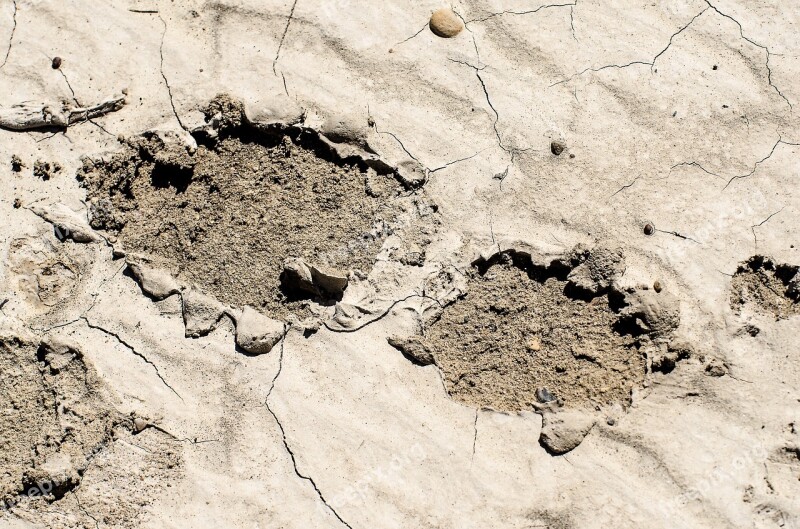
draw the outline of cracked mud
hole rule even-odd
[[[792,527],[800,520],[797,341],[800,297],[797,241],[798,55],[797,5],[759,2],[465,2],[456,4],[309,2],[60,2],[7,0],[0,5],[0,189],[0,396],[4,417],[0,429],[0,527],[140,527],[438,527]]]
[[[274,138],[245,136],[228,136],[211,146],[202,146],[192,155],[180,146],[165,147],[160,139],[152,137],[130,142],[126,150],[107,163],[87,164],[80,174],[92,202],[93,226],[118,236],[126,251],[151,256],[180,278],[197,285],[222,302],[234,306],[255,306],[275,318],[304,312],[307,297],[280,282],[286,258],[304,258],[307,262],[347,272],[355,270],[368,273],[386,236],[391,233],[400,208],[396,201],[404,187],[392,176],[346,164],[341,166],[318,157],[299,136]]]

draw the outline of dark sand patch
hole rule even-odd
[[[800,313],[800,275],[798,271],[800,267],[783,264],[778,264],[766,257],[760,256],[754,256],[738,268],[731,281],[730,303],[733,310],[739,314],[746,305],[754,305],[760,312],[773,315],[777,321]]]
[[[300,294],[281,287],[281,276],[286,258],[297,257],[316,265],[342,270],[368,272],[400,209],[397,200],[404,188],[392,175],[381,175],[365,167],[326,161],[308,146],[299,131],[296,135],[269,136],[246,133],[230,135],[190,153],[179,145],[169,145],[152,135],[128,142],[126,150],[109,161],[88,162],[78,176],[87,188],[93,211],[92,226],[118,236],[127,251],[158,259],[179,278],[196,285],[224,303],[235,306],[251,305],[274,318],[284,318],[290,313],[302,313],[307,303]]]

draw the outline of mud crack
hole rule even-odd
[[[0,70],[6,65],[11,51],[16,30],[17,26],[17,13],[18,9],[17,0],[13,0],[13,24],[12,29],[10,34],[7,48],[2,64],[0,64]]]
[[[276,382],[282,371],[285,348],[285,340],[282,340],[280,349],[278,370],[272,380],[266,396],[264,405],[275,421],[280,431],[283,445],[291,460],[296,476],[310,484],[319,499],[341,524],[350,529],[352,528],[327,501],[324,495],[312,477],[301,472],[298,467],[297,459],[295,453],[289,445],[284,427],[276,414],[272,409],[269,403],[269,399],[275,386]]]
[[[761,164],[762,164],[772,157],[779,145],[800,146],[800,143],[794,143],[786,141],[780,136],[768,153],[763,157],[754,163],[753,167],[745,173],[729,177],[724,176],[709,170],[697,161],[683,162],[673,165],[670,169],[670,175],[674,169],[682,167],[695,167],[707,174],[723,180],[727,178],[727,182],[722,190],[726,190],[734,181],[741,179],[747,178],[755,174]]]
[[[110,331],[99,325],[94,324],[85,316],[81,316],[80,319],[84,321],[89,328],[98,330],[116,339],[117,341],[131,352],[153,368],[156,374],[163,384],[179,398],[183,401],[183,399],[171,385],[166,380],[161,374],[157,365],[147,358],[147,356],[140,352],[124,339],[117,332]]]
[[[294,0],[289,14],[287,20],[284,30],[281,36],[274,60],[273,61],[273,73],[277,76],[276,67],[279,60],[281,51],[287,34],[290,26],[293,19],[295,10],[298,0]]]
[[[708,0],[703,0],[708,4],[709,8],[714,10],[717,14],[734,22],[738,26],[740,37],[752,45],[764,50],[766,54],[766,67],[768,75],[768,83],[775,91],[787,104],[791,110],[793,107],[791,103],[788,99],[772,81],[772,71],[770,65],[771,52],[768,47],[760,44],[745,36],[744,33],[742,24],[733,17],[721,11]]]
[[[449,58],[447,59],[452,62],[466,66],[472,69],[475,73],[484,94],[485,99],[493,114],[493,130],[499,146],[501,150],[511,155],[512,162],[518,153],[531,150],[527,148],[518,148],[505,145],[501,134],[499,128],[500,115],[491,98],[485,81],[481,73],[488,66],[484,65],[479,67],[465,61]]]
[[[164,72],[164,47],[165,39],[168,27],[164,18],[159,13],[159,17],[164,27],[159,48],[160,60],[160,74],[164,82],[167,89],[170,103],[173,113],[179,125],[184,131],[189,132],[179,116],[175,105],[171,86]]]
[[[540,6],[534,9],[525,11],[511,10],[506,10],[504,11],[491,13],[485,17],[481,18],[472,19],[466,22],[465,25],[476,22],[483,22],[492,18],[505,15],[522,15],[533,14],[545,9],[561,7],[570,7],[571,9],[577,4],[577,0],[571,3],[551,4]]]
[[[755,229],[762,226],[785,209],[785,206],[779,210],[771,214],[759,223],[751,226],[751,230],[753,234],[754,242],[754,251],[758,251],[757,250],[758,241]]]
[[[624,64],[611,64],[595,68],[589,67],[573,75],[568,78],[549,85],[552,87],[566,83],[588,72],[598,72],[609,68],[622,69],[633,66],[638,65],[650,66],[651,73],[653,73],[658,58],[668,51],[672,45],[675,38],[691,26],[695,21],[709,10],[712,10],[721,16],[732,21],[737,25],[740,37],[752,45],[763,50],[766,54],[766,62],[767,78],[769,86],[785,101],[791,111],[793,107],[790,101],[772,81],[772,70],[770,66],[771,53],[767,46],[760,44],[745,36],[742,25],[734,18],[721,11],[707,0],[704,0],[708,6],[701,11],[670,36],[668,44],[649,61],[637,60]]]

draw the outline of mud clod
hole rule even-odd
[[[717,359],[711,359],[706,365],[704,370],[706,375],[714,377],[722,377],[728,373],[728,369],[723,362]]]
[[[23,162],[21,158],[20,157],[16,155],[12,155],[11,162],[11,167],[13,172],[19,173],[25,167]]]
[[[664,374],[669,374],[674,370],[679,362],[689,359],[692,355],[692,349],[688,345],[679,343],[675,344],[661,344],[661,352],[652,356],[651,361],[651,368],[653,372],[658,372]]]
[[[560,455],[575,449],[585,439],[596,423],[596,418],[585,412],[574,410],[563,410],[555,413],[545,413],[543,417],[543,425],[539,441],[542,446],[550,453],[554,455]]]
[[[316,266],[307,263],[301,258],[289,258],[284,263],[284,270],[281,277],[282,289],[288,297],[300,297],[309,294],[318,298],[340,300],[348,284],[348,278],[346,273],[335,269]]]
[[[90,211],[90,226],[94,229],[117,231],[121,229],[123,225],[117,217],[115,213],[114,207],[110,199],[106,198],[102,198],[91,201],[89,209]]]
[[[62,203],[47,205],[41,205],[37,204],[28,208],[36,215],[53,225],[54,230],[56,237],[60,240],[72,239],[73,241],[81,243],[88,243],[100,241],[101,237],[90,227],[84,216],[72,210]]]
[[[250,307],[245,307],[236,322],[236,344],[246,353],[257,355],[269,353],[273,348],[283,337],[285,333],[285,327],[283,323],[267,317]]]
[[[567,275],[568,286],[578,293],[592,297],[607,291],[614,281],[621,277],[625,270],[624,256],[621,249],[613,249],[599,248],[592,252],[579,247],[574,253],[573,259],[581,263]]]
[[[536,390],[536,394],[537,400],[541,403],[547,403],[555,401],[556,397],[551,394],[546,388],[539,388]]]
[[[127,263],[127,269],[139,284],[143,292],[154,300],[159,301],[163,300],[172,295],[179,293],[181,288],[178,282],[166,270],[156,269],[141,263],[133,261]]]
[[[207,122],[214,122],[216,127],[223,130],[240,127],[242,126],[245,113],[243,104],[239,101],[225,94],[222,94],[213,99],[203,110]]]
[[[678,328],[680,321],[680,304],[677,298],[667,293],[658,294],[650,290],[632,289],[625,293],[624,299],[625,307],[620,310],[620,318],[616,325],[618,331],[626,334],[639,335],[646,334],[654,338],[665,338]]]
[[[423,366],[431,365],[435,364],[435,356],[419,337],[410,337],[406,338],[398,337],[390,337],[387,342],[393,347],[398,350],[409,360],[416,365]]]
[[[189,289],[182,294],[182,309],[185,326],[185,336],[195,338],[207,335],[214,330],[225,312],[225,308],[213,298],[193,289]]]
[[[133,420],[134,430],[136,433],[140,433],[145,430],[148,426],[148,422],[145,419],[138,417]]]

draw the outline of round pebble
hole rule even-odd
[[[550,391],[543,387],[536,390],[536,396],[540,403],[547,403],[556,400]]]
[[[563,153],[563,152],[566,148],[566,146],[563,142],[559,141],[554,141],[552,142],[551,143],[551,150],[552,154],[558,156]]]
[[[649,236],[654,234],[655,233],[655,229],[653,225],[654,224],[649,223],[644,226],[644,234]]]
[[[655,292],[659,293],[661,292],[663,288],[662,285],[660,281],[656,280],[653,285],[653,290],[654,288]]]
[[[430,19],[429,26],[432,32],[438,36],[444,38],[452,38],[459,34],[464,28],[462,21],[451,9],[445,8],[437,10],[433,13]]]
[[[59,57],[54,57],[52,61],[52,67],[55,71],[56,70],[60,68],[62,64],[62,59]]]
[[[137,433],[138,433],[144,430],[148,425],[147,421],[142,418],[138,417],[134,419],[134,428]]]

